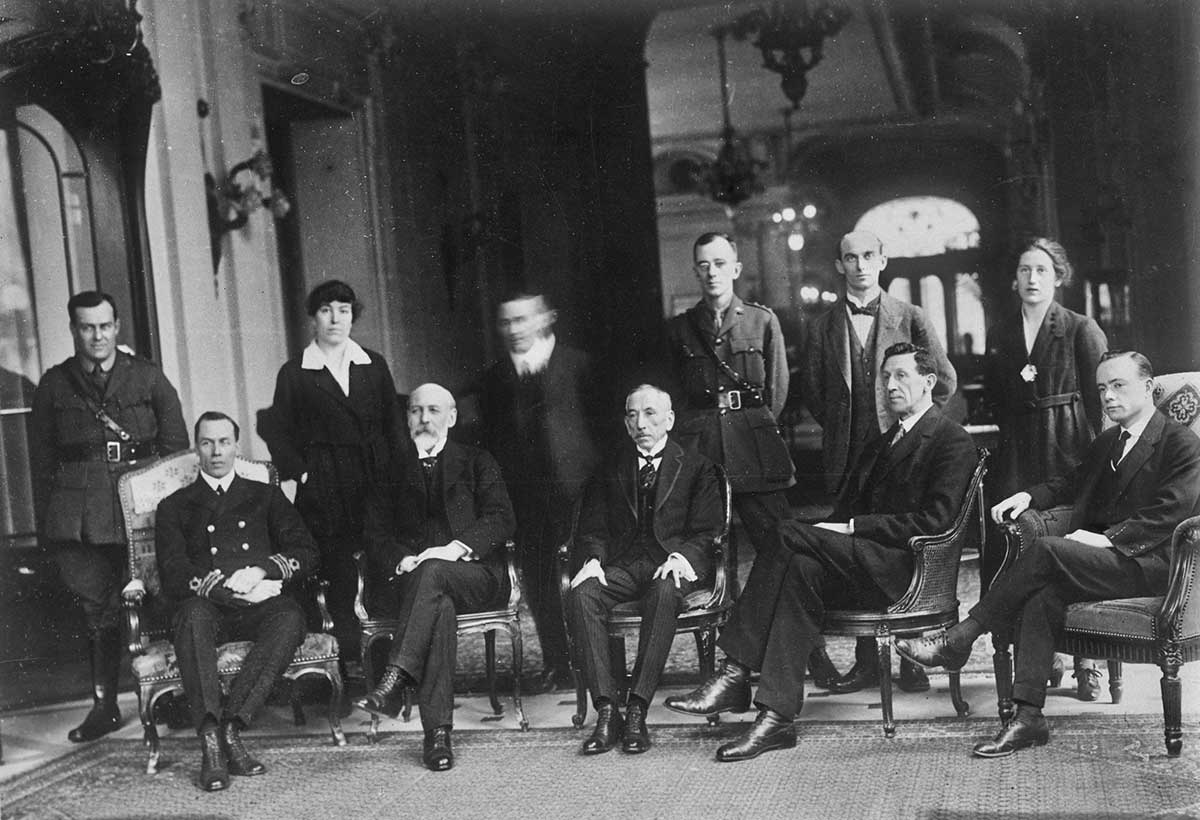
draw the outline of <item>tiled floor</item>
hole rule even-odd
[[[18,711],[0,716],[4,762],[0,769],[1,782],[78,748],[66,740],[66,731],[80,721],[89,707],[86,700]],[[1046,710],[1050,717],[1084,714],[1138,714],[1161,715],[1159,684],[1160,671],[1154,666],[1124,666],[1124,697],[1121,705],[1110,704],[1106,688],[1098,702],[1086,703],[1075,700],[1073,688],[1052,689]],[[861,721],[863,733],[881,733],[877,690],[835,697],[817,691],[810,692],[800,721]],[[920,695],[894,691],[894,709],[900,735],[906,719],[955,719],[944,674],[931,674],[932,691]],[[504,717],[495,719],[485,696],[459,696],[454,720],[456,731],[516,731],[511,698],[503,698]],[[316,704],[306,707],[307,726],[294,727],[289,707],[267,707],[247,736],[250,741],[256,733],[287,735],[300,733],[317,736],[329,734],[324,705]],[[525,697],[524,709],[532,728],[569,726],[575,698],[571,691]],[[963,692],[975,716],[995,714],[995,692],[991,675],[976,673],[963,676]],[[1200,663],[1182,669],[1185,724],[1200,718]],[[649,726],[687,723],[690,719],[663,709],[661,699],[683,689],[662,689],[649,714]],[[131,693],[122,696],[121,707],[126,721],[115,737],[140,738],[141,728],[136,716],[136,697]],[[368,722],[365,714],[353,711],[342,720],[351,744],[364,743]],[[383,732],[418,732],[421,726],[415,714],[411,722],[384,720],[379,728]],[[1200,738],[1185,736],[1185,754],[1194,754]],[[189,736],[190,730],[175,731],[160,727],[163,736]],[[751,720],[752,714],[722,717],[725,721]],[[1069,674],[1063,683],[1072,683]]]

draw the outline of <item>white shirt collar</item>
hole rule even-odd
[[[932,402],[921,411],[912,415],[905,419],[899,420],[899,424],[903,429],[905,434],[908,434],[913,428],[929,410],[933,406]]]
[[[314,339],[305,349],[302,356],[301,365],[302,369],[318,370],[330,366],[327,356]],[[348,339],[346,343],[346,352],[345,361],[351,364],[367,365],[371,363],[370,357],[360,345],[352,339]]]
[[[212,476],[201,470],[199,475],[212,490],[216,492],[219,486],[224,492],[228,492],[233,481],[236,476],[235,470],[232,470],[223,477],[219,479]]]
[[[1155,411],[1152,411],[1147,413],[1139,420],[1127,428],[1121,428],[1129,432],[1129,441],[1127,442],[1125,452],[1128,452],[1133,442],[1140,438],[1149,422],[1153,416]]]
[[[647,452],[643,450],[635,445],[635,448],[640,456],[648,456],[650,459],[657,460],[661,459],[666,445],[667,440],[664,436],[657,449],[652,452]]]
[[[551,333],[534,341],[529,349],[523,353],[509,353],[510,357],[518,374],[538,373],[544,370],[555,348],[556,340],[555,334]]]
[[[430,450],[426,452],[414,443],[419,458],[427,458],[439,456],[446,446],[447,438],[442,438],[436,442]]]
[[[852,303],[859,307],[865,307],[872,302],[880,298],[883,289],[877,289],[871,297],[865,300],[862,300],[848,292],[845,295],[847,303]]]

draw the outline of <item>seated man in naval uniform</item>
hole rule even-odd
[[[399,713],[404,687],[415,687],[425,736],[423,762],[432,771],[449,770],[454,762],[451,740],[454,672],[457,645],[456,614],[484,609],[508,595],[508,581],[503,561],[503,544],[515,531],[515,517],[496,461],[485,451],[449,440],[448,432],[458,419],[453,394],[438,384],[422,384],[409,397],[407,415],[411,444],[396,460],[400,466],[394,483],[376,488],[367,502],[365,533],[375,575],[385,575],[397,598],[399,624],[381,680],[369,694],[354,701],[356,708],[393,718]]]
[[[572,558],[575,573],[567,603],[577,654],[598,715],[595,731],[581,747],[584,755],[608,752],[618,741],[625,753],[641,753],[651,747],[645,719],[673,640],[677,616],[688,593],[701,581],[711,578],[714,538],[719,535],[724,520],[716,465],[696,452],[686,451],[668,436],[675,419],[669,395],[657,387],[641,384],[628,394],[625,405],[625,424],[633,445],[621,447],[586,488]],[[613,606],[638,600],[642,617],[636,662],[624,720],[617,706],[617,683],[612,673],[607,624]]]
[[[177,603],[174,619],[174,645],[183,685],[202,747],[200,787],[208,792],[228,788],[230,775],[262,775],[267,768],[248,753],[240,737],[303,641],[307,630],[302,606],[290,595],[292,583],[312,572],[318,561],[317,546],[294,507],[277,487],[237,476],[233,469],[238,450],[239,425],[224,413],[211,411],[201,414],[193,430],[201,467],[198,479],[159,502],[156,523],[156,555],[163,591]],[[217,646],[232,640],[254,641],[223,705],[217,667]]]

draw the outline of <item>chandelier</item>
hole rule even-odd
[[[756,34],[753,44],[762,54],[764,68],[781,75],[780,85],[793,110],[797,109],[808,88],[807,73],[819,63],[823,56],[823,40],[837,34],[852,16],[848,8],[836,0],[820,0],[810,7],[808,0],[774,0],[767,9],[757,7],[721,28],[740,42]]]
[[[729,109],[729,95],[725,47],[725,32],[719,28],[712,32],[717,41],[723,123],[722,142],[715,159],[707,168],[706,181],[711,198],[730,209],[763,190],[757,172],[767,164],[753,157],[745,143],[736,138],[736,132],[732,125]]]

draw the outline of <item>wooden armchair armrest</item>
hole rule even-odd
[[[715,568],[711,595],[704,605],[703,609],[715,609],[727,601],[728,595],[728,577],[731,570],[728,566],[729,560],[729,551],[725,542],[726,537],[722,535],[714,538],[713,561]]]
[[[137,656],[145,653],[145,648],[141,632],[142,609],[145,597],[145,587],[137,580],[138,587],[132,589],[134,581],[131,581],[122,592],[122,609],[126,627],[126,633],[130,655]]]
[[[354,603],[354,610],[357,618],[362,622],[370,620],[365,604],[365,582],[368,561],[365,551],[360,550],[353,553],[353,558],[356,568],[356,589]]]
[[[1200,634],[1200,601],[1196,589],[1197,575],[1200,571],[1200,516],[1194,516],[1181,523],[1173,533],[1171,562],[1167,588],[1163,604],[1158,617],[1158,624],[1162,634],[1174,641]]]
[[[316,602],[318,614],[321,620],[320,631],[329,634],[335,624],[328,609],[327,600],[327,591],[330,585],[328,580],[313,576],[302,582],[307,594],[312,595]]]
[[[517,567],[517,553],[515,541],[511,539],[507,539],[504,544],[504,552],[505,566],[510,584],[510,590],[507,609],[516,609],[520,603],[521,595],[520,577]]]

